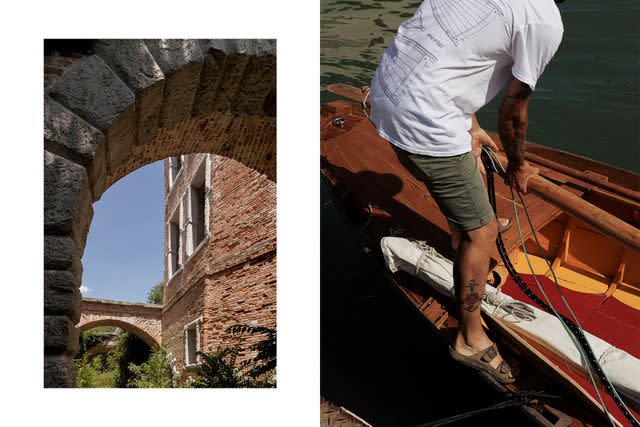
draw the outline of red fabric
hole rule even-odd
[[[640,358],[640,315],[638,311],[620,301],[613,297],[609,297],[600,308],[582,325],[584,329],[617,347],[627,352],[637,358]]]
[[[607,298],[603,295],[580,292],[561,287],[562,293],[579,321],[583,329],[636,357],[640,358],[640,312],[612,297]],[[558,312],[573,320],[562,300],[553,281],[545,276],[537,277],[553,306]],[[502,287],[503,292],[520,301],[539,307],[526,296],[515,283],[510,276]],[[521,276],[535,294],[545,301],[532,275],[521,274]]]
[[[583,329],[640,359],[640,311],[633,308],[623,303],[611,296],[607,298],[603,295],[584,293],[561,287],[564,296],[581,324]],[[556,310],[570,318],[568,311],[561,299],[553,281],[545,276],[537,276],[552,305]],[[503,292],[520,301],[539,307],[527,296],[520,289],[509,276],[502,288]],[[572,378],[590,394],[594,399],[598,399],[593,386],[587,379],[578,374],[571,371],[560,361],[556,361],[556,365]],[[601,394],[609,411],[620,421],[625,425],[630,425],[615,404],[613,399],[603,390]],[[532,275],[520,275],[537,296],[541,297],[545,302]],[[636,417],[640,416],[637,411],[630,410]]]
[[[605,299],[604,295],[601,295],[579,292],[565,288],[561,286],[562,293],[569,304],[573,312],[580,323],[585,322],[592,314],[596,312]],[[560,313],[573,320],[568,310],[563,302],[554,282],[545,276],[538,275],[538,280],[554,308]],[[510,276],[503,286],[502,291],[514,298],[540,308],[518,287]],[[532,274],[521,274],[522,279],[527,283],[529,287],[542,301],[546,302],[535,281]]]

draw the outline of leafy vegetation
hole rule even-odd
[[[131,363],[128,368],[132,375],[128,383],[128,387],[141,388],[169,388],[173,387],[172,370],[167,357],[167,351],[163,348],[154,348],[151,355],[147,361],[139,365]]]
[[[227,333],[232,334],[248,333],[251,334],[265,335],[265,338],[249,347],[250,350],[257,352],[256,356],[246,364],[247,370],[247,375],[255,380],[266,380],[269,384],[269,377],[275,377],[277,351],[277,341],[276,330],[264,327],[243,325],[233,325],[226,330]],[[264,385],[268,387],[275,387],[275,378],[272,385]]]
[[[213,353],[196,352],[201,358],[202,363],[198,365],[197,372],[197,377],[195,381],[191,383],[191,386],[197,388],[238,388],[247,387],[246,382],[239,367],[236,367],[236,360],[241,347],[235,346],[232,347],[219,348]]]
[[[229,334],[234,335],[243,333],[265,335],[264,339],[248,347],[249,351],[257,351],[256,357],[238,364],[237,359],[242,349],[241,345],[223,348],[219,347],[215,352],[211,353],[198,352],[201,362],[197,370],[197,378],[191,385],[192,387],[225,388],[268,388],[275,387],[276,353],[276,331],[269,328],[244,325],[235,325],[225,330]]]
[[[114,333],[107,333],[103,330],[96,331],[92,329],[81,334],[80,339],[80,351],[76,359],[77,375],[76,386],[84,388],[98,388],[103,387],[122,388],[127,387],[132,374],[127,368],[130,363],[141,363],[148,359],[149,349],[144,342],[134,335],[127,331],[123,331],[115,336],[115,342],[106,353],[94,354],[90,350],[100,343],[114,337]]]
[[[76,360],[77,372],[76,387],[83,388],[114,388],[117,381],[118,371],[118,367],[115,359],[102,355],[95,356],[91,359],[86,355],[80,359]]]
[[[154,348],[149,355],[148,346],[138,338],[126,331],[117,335],[116,341],[106,354],[91,354],[90,349],[95,345],[113,336],[113,329],[85,331],[80,337],[81,351],[76,359],[77,371],[77,387],[89,388],[106,387],[159,388],[176,387],[166,349],[162,348]],[[276,341],[276,330],[268,328],[244,325],[234,325],[226,330],[227,334],[239,337],[241,343],[232,346],[222,347],[211,353],[198,352],[200,363],[197,368],[196,377],[192,382],[182,385],[199,388],[262,388],[275,387],[277,346]],[[242,345],[245,334],[260,335],[262,339],[246,347]],[[238,363],[239,355],[245,351],[255,352],[254,358]]]
[[[164,280],[151,288],[148,293],[147,298],[147,302],[153,304],[163,304],[163,299],[165,284]]]

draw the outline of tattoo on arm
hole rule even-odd
[[[509,160],[510,167],[519,166],[524,160],[524,144],[527,122],[527,117],[526,110],[528,101],[532,93],[532,91],[528,85],[514,79],[509,85],[507,89],[507,93],[500,107],[498,115],[498,129],[502,144]]]
[[[468,288],[468,292],[464,296],[460,295],[459,302],[464,310],[468,312],[473,312],[479,309],[481,305],[482,299],[476,289],[480,285],[473,279],[471,279],[468,285],[463,285],[463,288]],[[462,294],[462,292],[459,293]]]
[[[532,93],[530,86],[521,82],[520,81],[521,86],[517,91],[509,93],[509,91],[506,95],[506,98],[509,98],[519,100],[526,100]]]

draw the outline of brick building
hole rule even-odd
[[[242,324],[275,328],[276,318],[276,192],[275,183],[262,174],[232,159],[211,154],[192,154],[165,159],[165,288],[162,318],[162,342],[174,356],[176,370],[186,379],[194,370],[196,365],[195,351],[213,351],[218,347],[235,343],[238,338],[230,336],[224,332],[231,325]],[[247,345],[261,337],[244,336],[243,341]],[[240,358],[245,359],[253,355],[240,353]]]

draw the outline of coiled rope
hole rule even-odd
[[[635,426],[640,426],[640,424],[633,414],[631,413],[600,365],[577,319],[563,295],[552,267],[540,245],[522,195],[516,191],[525,213],[537,245],[554,278],[555,285],[564,303],[575,322],[558,312],[554,308],[537,278],[527,254],[517,211],[516,200],[513,188],[511,186],[511,193],[517,227],[520,239],[521,245],[535,281],[546,302],[541,300],[529,287],[520,276],[509,259],[501,234],[499,232],[496,242],[500,256],[510,276],[521,290],[533,301],[543,309],[554,314],[559,320],[574,342],[581,355],[586,362],[587,370],[603,409],[610,422],[615,426],[615,423],[609,413],[600,393],[593,375],[593,369],[609,394],[629,422]],[[482,157],[487,174],[487,189],[491,206],[497,215],[493,172],[500,173],[496,167],[492,155],[497,156],[490,148],[485,146],[482,152]],[[496,160],[503,172],[506,173],[501,163],[496,156]]]

